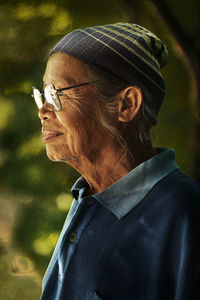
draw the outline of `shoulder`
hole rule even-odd
[[[137,215],[139,219],[145,219],[145,222],[149,224],[150,228],[155,226],[158,230],[164,228],[175,227],[180,225],[188,221],[192,223],[197,225],[199,231],[200,227],[200,220],[199,216],[200,206],[200,185],[192,179],[183,173],[179,170],[175,170],[159,181],[155,185],[149,192],[145,197],[128,215],[130,219],[135,218]]]
[[[177,225],[179,223],[183,225],[184,222],[188,222],[197,226],[199,232],[200,226],[200,220],[199,216],[200,206],[200,185],[192,179],[183,173],[179,169],[171,173],[156,184],[147,197],[145,201],[148,206],[151,213],[156,213],[160,216],[162,221],[167,220],[168,223],[172,223]]]
[[[191,178],[183,173],[179,170],[175,170],[167,176],[157,183],[153,190],[155,189],[155,192],[159,192],[162,194],[164,194],[169,197],[176,197],[177,199],[181,198],[182,199],[195,199],[200,201],[200,185],[195,181]]]

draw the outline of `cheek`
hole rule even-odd
[[[87,149],[91,140],[91,137],[93,133],[94,124],[94,120],[91,119],[91,117],[85,115],[77,111],[73,111],[73,113],[69,110],[67,113],[66,111],[57,113],[57,118],[59,122],[62,126],[64,130],[65,134],[65,141],[69,148],[70,152],[75,154],[77,155],[82,153],[82,154],[87,152]]]
[[[57,118],[59,122],[62,126],[65,132],[65,141],[69,149],[70,153],[78,156],[83,155],[88,156],[90,152],[95,152],[100,147],[102,147],[102,140],[104,136],[105,131],[100,125],[97,121],[98,117],[95,112],[99,109],[94,102],[92,106],[86,105],[83,107],[78,106],[75,104],[68,103],[68,105],[64,107],[61,112],[56,113]]]
[[[65,111],[63,113],[62,111],[57,113],[56,114],[57,118],[59,122],[62,126],[63,127],[68,130],[72,125],[74,122],[75,118],[69,113]]]

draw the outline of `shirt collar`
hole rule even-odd
[[[175,153],[173,149],[165,149],[157,148],[158,154],[155,156],[139,165],[112,185],[107,188],[101,192],[92,196],[97,200],[113,213],[120,219],[129,213],[136,205],[140,203],[153,187],[156,183],[165,177],[174,170],[178,168],[175,161]],[[88,187],[88,184],[84,178],[80,177],[77,181],[72,188],[72,193],[76,200],[81,199],[84,195],[84,193]]]

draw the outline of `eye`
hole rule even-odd
[[[63,92],[57,92],[58,95],[61,96],[62,96],[66,94]]]

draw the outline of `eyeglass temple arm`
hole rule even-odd
[[[86,85],[94,83],[98,81],[99,80],[95,80],[95,81],[88,82],[79,84],[72,86],[64,88],[56,89],[57,92],[62,92],[62,91],[71,89],[77,87]]]

